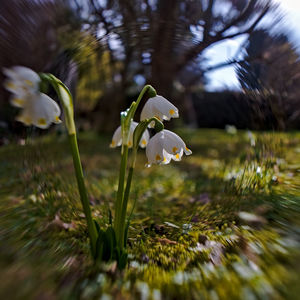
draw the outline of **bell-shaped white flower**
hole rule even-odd
[[[22,99],[24,101],[26,97],[33,94],[38,93],[39,89],[39,85],[41,80],[38,74],[32,70],[26,67],[20,66],[15,66],[8,69],[7,68],[3,69],[3,73],[7,76],[7,78],[4,83],[5,88],[12,93],[17,96],[18,99]],[[20,106],[19,101],[17,101],[19,108]]]
[[[176,161],[180,161],[183,154],[184,153],[187,155],[193,154],[191,150],[187,148],[183,140],[176,134],[168,130],[162,130],[154,135],[149,141],[146,150],[146,155],[148,159],[148,166],[151,166],[153,164],[168,164],[172,159]]]
[[[173,104],[163,97],[158,95],[156,96],[148,99],[143,108],[140,117],[141,121],[154,117],[155,117],[161,121],[165,120],[169,120],[172,118],[178,118],[179,116],[178,110]],[[149,126],[149,127],[153,127],[155,122],[151,122]]]
[[[122,141],[121,126],[119,126],[116,130],[113,135],[112,141],[110,145],[111,148],[114,148],[122,145]],[[128,146],[130,149],[133,145],[133,134],[135,129],[138,124],[137,122],[132,121],[130,125],[129,137]],[[142,136],[139,146],[144,149],[147,145],[150,137],[149,134],[148,130],[146,129]]]
[[[45,94],[41,93],[37,93],[31,97],[28,97],[25,103],[22,107],[23,108],[20,115],[17,117],[17,121],[19,121],[23,123],[27,126],[33,125],[40,128],[45,129],[49,127],[52,122],[58,124],[62,122],[59,117],[61,113],[60,109],[58,105],[55,101]]]

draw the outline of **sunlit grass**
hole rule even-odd
[[[299,201],[300,135],[296,133],[256,133],[256,146],[252,147],[245,131],[239,131],[235,136],[216,130],[183,130],[179,132],[193,151],[193,156],[183,158],[181,163],[172,162],[168,165],[145,168],[146,158],[142,150],[139,155],[131,195],[131,207],[136,198],[136,207],[129,232],[129,266],[121,275],[113,265],[94,266],[89,256],[86,225],[82,212],[67,141],[60,135],[26,140],[26,146],[10,145],[0,148],[1,224],[0,258],[1,280],[0,296],[7,298],[66,298],[79,297],[83,299],[98,298],[104,293],[114,299],[119,296],[125,299],[132,297],[148,299],[243,299],[269,298],[281,299],[297,295],[296,275],[300,268],[296,263],[299,252]],[[119,152],[108,148],[110,137],[100,136],[94,133],[79,134],[79,143],[93,214],[102,226],[106,224],[116,196]]]

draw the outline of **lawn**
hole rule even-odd
[[[129,234],[129,265],[122,273],[116,267],[115,263],[95,265],[89,255],[86,225],[78,194],[71,156],[65,135],[54,134],[38,138],[32,132],[24,145],[11,144],[0,148],[1,237],[0,244],[0,299],[9,299],[174,299],[296,299],[299,293],[300,251],[299,245],[300,217],[300,133],[255,133],[255,145],[250,142],[249,134],[245,131],[230,134],[222,130],[177,130],[194,154],[165,166],[145,167],[146,159],[144,151],[140,151],[132,187],[130,208],[135,203]],[[117,178],[120,159],[119,149],[109,149],[110,137],[91,133],[81,133],[79,137],[79,144],[93,215],[103,227],[108,223],[109,211],[113,211],[117,187]]]

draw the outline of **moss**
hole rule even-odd
[[[2,280],[0,291],[1,296],[12,299],[26,298],[97,299],[102,296],[121,299],[141,298],[146,299],[285,299],[297,294],[299,246],[297,240],[299,232],[299,200],[300,135],[296,133],[255,133],[256,145],[252,147],[245,132],[241,131],[232,136],[217,130],[181,130],[194,154],[178,163],[144,169],[145,157],[142,150],[139,156],[132,189],[130,207],[137,200],[129,232],[129,267],[120,274],[114,263],[95,266],[89,256],[86,225],[82,213],[67,142],[63,137],[50,136],[26,141],[26,146],[12,145],[0,148],[1,163],[0,167],[1,203],[0,271]],[[109,137],[98,136],[92,132],[80,135],[79,141],[93,215],[103,227],[108,221],[108,211],[113,209],[117,185],[118,151],[108,150]]]

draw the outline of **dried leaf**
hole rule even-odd
[[[157,239],[159,243],[160,241],[160,243],[165,245],[168,244],[176,245],[178,243],[175,241],[173,241],[166,238],[159,238]]]

